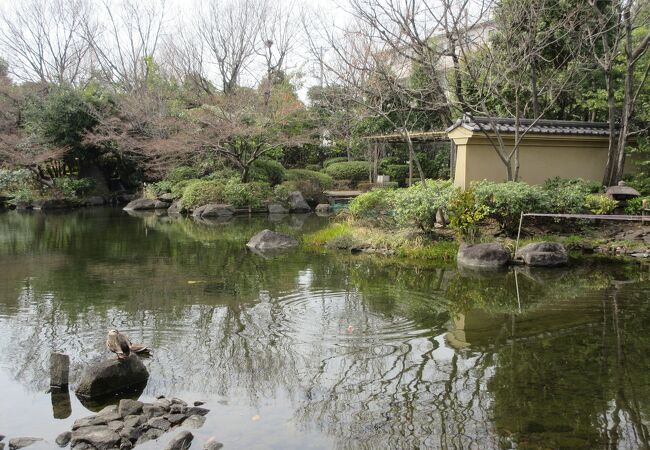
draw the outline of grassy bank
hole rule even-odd
[[[340,223],[333,223],[321,230],[304,236],[303,241],[305,246],[313,248],[324,248],[393,256],[439,262],[454,262],[459,244],[445,236],[436,236],[410,229],[389,230],[371,227],[349,222]]]

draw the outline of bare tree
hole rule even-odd
[[[229,0],[222,2],[209,2],[202,12],[198,27],[201,38],[205,43],[217,67],[221,81],[221,88],[224,93],[233,93],[240,82],[242,74],[247,70],[256,53],[264,4],[257,0]]]
[[[94,58],[104,78],[108,81],[118,85],[127,92],[132,92],[142,88],[151,68],[160,43],[165,16],[165,0],[154,3],[150,1],[122,0],[116,9],[115,3],[103,0],[104,12],[107,20],[101,22],[95,21],[87,21],[84,26],[86,38],[92,47]]]
[[[608,186],[615,184],[622,179],[625,165],[625,148],[630,137],[634,132],[631,128],[631,122],[636,112],[637,101],[650,72],[650,58],[642,59],[650,46],[650,9],[645,2],[633,0],[616,0],[604,7],[593,0],[588,1],[596,18],[594,27],[587,27],[587,34],[592,50],[594,59],[605,76],[609,123],[610,127],[608,157],[603,179],[603,183]],[[616,98],[616,92],[620,87],[619,70],[623,75],[622,98]],[[637,73],[642,74],[637,79]]]
[[[171,35],[165,37],[163,41],[162,63],[166,71],[175,79],[182,83],[188,83],[200,92],[208,94],[213,94],[214,88],[207,73],[207,67],[205,43],[198,34],[187,31],[189,27],[181,26],[178,30]]]
[[[286,76],[287,55],[296,48],[296,36],[299,29],[299,23],[297,19],[295,0],[287,3],[280,2],[276,3],[269,2],[265,4],[261,21],[260,37],[262,45],[257,46],[257,52],[264,58],[266,73],[264,84],[264,105],[268,108],[273,83],[282,82]]]
[[[17,2],[15,7],[10,13],[2,14],[0,30],[0,44],[11,63],[12,75],[21,80],[60,83],[77,83],[84,77],[88,59],[89,45],[82,32],[84,24],[90,20],[91,8],[86,0],[52,0],[47,2],[38,0],[27,0],[23,2]],[[95,30],[89,30],[93,36]]]

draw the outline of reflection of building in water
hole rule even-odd
[[[514,340],[526,340],[540,338],[547,338],[564,334],[573,331],[577,328],[592,326],[599,324],[602,319],[602,312],[601,305],[594,305],[590,308],[586,308],[578,299],[574,299],[575,303],[567,303],[551,304],[539,309],[522,313],[490,313],[478,308],[454,315],[450,322],[450,331],[444,336],[447,342],[452,348],[461,349],[468,347],[479,348],[488,348]]]

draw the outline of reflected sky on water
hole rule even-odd
[[[419,267],[378,257],[294,250],[264,258],[246,251],[243,245],[255,232],[269,228],[299,236],[326,226],[327,220],[313,215],[278,218],[239,218],[224,222],[204,222],[102,208],[54,214],[6,212],[0,215],[0,434],[40,436],[52,440],[75,420],[91,412],[74,397],[48,394],[48,354],[53,348],[71,355],[73,387],[85,363],[109,356],[103,345],[107,329],[116,328],[154,348],[154,356],[144,361],[152,375],[141,397],[147,401],[159,394],[206,401],[211,412],[193,448],[212,435],[229,448],[641,448],[648,446],[650,317],[648,267],[597,262],[576,263],[569,269],[507,271],[487,274],[460,272],[452,267]],[[160,448],[171,435],[138,448]]]

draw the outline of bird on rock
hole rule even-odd
[[[106,344],[108,350],[116,354],[118,359],[122,359],[128,357],[131,352],[131,345],[129,341],[127,336],[123,334],[116,330],[110,330],[107,337]]]
[[[150,350],[143,344],[139,344],[131,343],[129,339],[125,334],[121,333],[117,330],[110,330],[107,337],[106,344],[108,350],[116,354],[118,359],[123,359],[128,357],[132,352],[138,354],[150,354]]]

